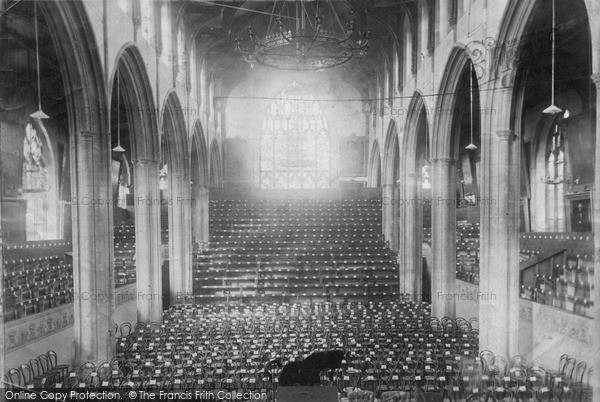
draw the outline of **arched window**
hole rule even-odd
[[[431,166],[428,164],[424,164],[421,168],[422,188],[422,189],[426,190],[430,190],[432,188],[431,183]]]
[[[58,195],[56,183],[57,179],[55,170],[54,155],[49,137],[41,121],[36,119],[26,125],[23,147],[23,161],[22,182],[23,198],[26,202],[26,241],[57,239],[61,235],[59,221]]]
[[[413,70],[412,59],[413,42],[411,22],[409,16],[405,14],[402,25],[404,42],[403,45],[403,86],[405,86],[412,77],[412,68]]]
[[[564,194],[564,183],[565,163],[564,140],[560,124],[554,123],[549,134],[546,150],[546,195],[547,219],[548,229],[551,231],[565,231]]]
[[[312,95],[294,83],[281,92],[271,104],[263,121],[261,134],[260,169],[261,188],[270,189],[305,189],[330,188],[330,138],[327,122],[318,104]]]

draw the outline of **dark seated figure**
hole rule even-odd
[[[305,386],[320,385],[320,379],[319,374],[323,371],[330,371],[330,379],[333,374],[333,370],[340,368],[344,355],[343,350],[332,350],[328,351],[315,352],[302,361],[296,361],[287,363],[283,368],[279,375],[278,386],[296,386],[294,385]],[[268,367],[275,362],[281,365],[279,360],[269,363]]]

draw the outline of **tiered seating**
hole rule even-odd
[[[456,239],[457,245],[457,252],[456,256],[457,260],[456,278],[477,284],[479,283],[479,264],[480,258],[479,239],[480,235],[479,224],[459,223],[457,226],[457,235]]]
[[[41,375],[19,377],[19,372],[28,372],[27,366],[10,370],[5,381],[20,386],[34,385],[42,388],[91,389],[120,392],[124,395],[131,390],[199,392],[217,390],[261,393],[259,400],[273,400],[277,392],[277,370],[268,375],[264,369],[271,360],[280,359],[283,364],[303,358],[315,351],[341,349],[346,352],[345,360],[331,378],[322,372],[321,384],[337,386],[341,400],[356,394],[357,388],[382,400],[481,400],[591,400],[589,381],[591,370],[586,364],[563,355],[557,371],[547,371],[516,356],[508,360],[489,351],[478,352],[478,319],[430,319],[427,303],[381,302],[330,303],[259,303],[252,305],[230,304],[179,305],[166,312],[162,324],[123,324],[118,330],[117,355],[112,361],[97,366],[87,363],[78,368],[42,370]]]
[[[594,302],[593,297],[594,293],[593,282],[594,269],[593,250],[593,237],[588,233],[522,233],[521,238],[521,247],[533,256],[522,262],[520,267],[521,297],[569,311],[576,314],[590,316]]]
[[[9,321],[47,310],[72,301],[73,293],[73,268],[65,253],[70,252],[71,248],[70,242],[62,241],[43,241],[25,243],[17,245],[5,245],[4,250],[4,320]]]
[[[135,226],[133,225],[123,224],[114,228],[114,255],[115,277],[115,286],[120,287],[131,283],[135,283],[136,279],[135,256]]]
[[[523,279],[521,286],[521,297],[541,303],[550,305],[581,315],[592,316],[594,288],[594,261],[592,255],[583,255],[566,252],[560,254],[560,259],[555,264],[551,271],[544,270],[542,264],[538,264],[532,267],[534,278],[529,275],[522,275],[522,277],[530,280]]]
[[[327,201],[319,200],[283,200],[254,202],[248,201],[229,200],[225,201],[211,201],[210,230],[211,240],[209,249],[194,255],[194,293],[201,299],[210,300],[234,297],[269,297],[282,298],[339,297],[344,298],[389,297],[398,293],[398,268],[396,260],[381,235],[381,201],[363,200]]]
[[[594,290],[593,279],[594,271],[592,238],[589,234],[577,233],[522,233],[520,237],[521,289],[521,297],[530,300],[549,305],[577,314],[591,316],[592,312]],[[457,228],[457,263],[456,278],[476,284],[479,284],[479,224],[458,223]],[[424,241],[431,244],[431,230],[423,230]]]

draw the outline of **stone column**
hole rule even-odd
[[[159,178],[159,161],[138,159],[135,163],[134,169],[135,181],[135,221],[136,243],[136,282],[137,304],[137,316],[139,322],[160,322],[162,318],[162,277],[161,266],[162,262],[161,251],[160,201]]]
[[[421,244],[421,230],[422,222],[419,218],[422,207],[419,203],[419,195],[417,189],[418,176],[414,173],[407,173],[405,187],[404,197],[399,202],[398,208],[403,219],[400,230],[400,251],[399,256],[401,275],[401,293],[403,293],[411,295],[411,300],[415,300],[420,297],[421,289],[420,285],[422,277]]]
[[[192,286],[191,263],[191,245],[190,216],[189,210],[190,206],[189,187],[189,180],[186,184],[184,175],[180,173],[176,173],[171,176],[171,184],[169,206],[169,230],[170,234],[169,255],[169,272],[170,302],[173,304],[182,301],[183,296],[191,294]]]
[[[209,188],[206,184],[203,188],[203,194],[201,198],[202,202],[202,207],[201,211],[203,222],[202,228],[203,240],[204,243],[203,248],[206,249],[209,247],[210,237],[210,231],[209,233],[210,225],[210,195]]]
[[[182,215],[182,231],[183,241],[182,245],[183,267],[183,281],[181,291],[188,296],[192,295],[193,282],[192,269],[192,238],[191,215],[191,211],[193,200],[191,194],[191,188],[189,176],[182,181],[181,201]]]
[[[192,196],[192,232],[196,242],[200,244],[201,249],[205,247],[204,243],[208,242],[208,201],[209,203],[208,194],[208,187],[205,185],[195,185],[192,188],[193,195]]]
[[[595,132],[596,137],[595,148],[595,167],[594,188],[592,196],[593,204],[593,213],[594,247],[595,247],[594,256],[595,260],[594,267],[594,293],[593,297],[594,303],[592,316],[594,317],[594,336],[590,336],[593,340],[594,344],[592,348],[592,360],[588,365],[600,368],[600,337],[596,335],[600,333],[600,176],[599,172],[600,162],[600,140],[597,135],[600,129],[600,113],[596,113]],[[594,369],[592,381],[594,389],[593,401],[600,399],[600,370]],[[600,72],[591,75],[596,87],[596,93],[600,93]],[[596,111],[600,106],[600,97],[596,95]]]
[[[108,165],[101,143],[102,136],[96,133],[80,132],[75,137],[75,166],[75,191],[77,203],[75,211],[73,240],[74,260],[73,272],[74,280],[74,300],[75,360],[77,364],[87,361],[98,362],[108,361],[114,356],[115,339],[113,331],[114,327],[114,282],[112,248],[113,236],[110,223],[110,193]]]
[[[399,249],[400,237],[399,210],[398,205],[398,201],[400,197],[400,191],[398,183],[394,183],[392,190],[392,198],[394,201],[391,207],[391,217],[392,221],[391,225],[390,246],[391,250],[398,252]]]
[[[432,294],[432,306],[431,315],[440,318],[447,316],[454,317],[456,309],[456,281],[455,277],[456,265],[456,179],[455,160],[448,158],[434,159],[433,169],[432,196]]]
[[[394,199],[393,190],[393,186],[390,184],[384,184],[382,187],[382,233],[384,236],[386,241],[388,241],[391,248],[392,244],[391,239],[393,228],[393,220],[392,216],[394,207],[392,203]]]
[[[496,354],[508,358],[518,354],[519,290],[519,213],[520,197],[519,176],[520,156],[519,144],[512,130],[499,130],[490,136],[488,150],[482,155],[489,160],[481,160],[486,166],[488,174],[485,185],[480,186],[482,190],[481,205],[482,212],[481,227],[481,246],[479,300],[480,339],[480,350],[491,350]]]

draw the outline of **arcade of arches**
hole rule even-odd
[[[600,359],[600,274],[600,238],[594,234],[600,215],[600,174],[596,174],[600,153],[597,132],[600,77],[600,8],[595,0],[555,0],[555,29],[549,0],[373,0],[334,0],[331,4],[343,22],[349,20],[351,8],[370,32],[369,47],[341,66],[318,70],[282,70],[247,61],[233,46],[253,28],[260,35],[277,1],[238,2],[126,0],[117,2],[0,0],[0,131],[2,302],[0,369],[4,374],[52,349],[69,366],[110,361],[118,352],[123,323],[160,323],[182,304],[216,305],[357,302],[425,302],[432,318],[478,319],[478,348],[509,359],[517,355],[555,371],[563,354],[587,365],[582,370],[600,396]]]

